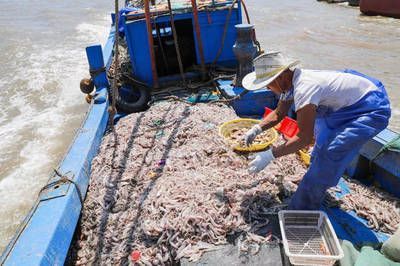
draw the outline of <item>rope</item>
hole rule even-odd
[[[238,0],[234,0],[229,8],[228,15],[227,15],[224,27],[224,30],[222,39],[221,44],[217,53],[212,63],[212,65],[215,65],[219,58],[222,53],[225,41],[228,28],[234,5],[238,2]],[[248,25],[249,24],[251,24],[250,18],[249,15],[245,2],[242,0],[241,1],[246,17]],[[260,43],[257,41],[256,36],[255,29],[253,33],[254,41],[254,42],[258,48],[258,52],[261,53],[262,50],[261,47]]]
[[[57,180],[47,184],[41,188],[38,194],[39,194],[39,198],[44,191],[48,189],[56,186],[65,184],[70,183],[74,185],[77,191],[81,205],[82,207],[83,205],[83,197],[81,193],[80,189],[77,183],[73,180],[74,176],[73,176],[70,178],[67,176],[68,172],[65,174],[64,175],[59,172],[55,169],[54,168],[55,175],[59,177],[61,177]]]
[[[168,95],[170,96],[166,96],[155,98],[154,98],[147,104],[150,106],[159,101],[170,100],[182,102],[189,105],[195,105],[201,102],[195,102],[189,101],[177,96],[173,95]],[[239,99],[247,93],[249,92],[246,90],[243,91],[243,92],[238,95],[228,99],[222,99],[212,100],[205,103],[206,104],[226,103],[228,104],[231,102]]]
[[[215,81],[221,79],[230,79],[234,77],[234,75],[220,75],[218,76],[210,79],[210,80],[203,82],[192,85],[193,84],[189,84],[188,83],[187,88],[194,90],[202,87],[207,86],[211,84],[214,84]]]
[[[210,78],[208,81],[206,81],[194,84],[190,84],[186,83],[185,77],[183,71],[182,63],[179,46],[178,40],[178,36],[176,36],[176,29],[174,23],[173,13],[170,0],[168,0],[168,9],[171,21],[171,25],[177,57],[179,65],[181,77],[184,84],[183,84],[187,89],[194,90],[198,89],[204,86],[214,85],[214,87],[217,87],[215,81],[219,79],[228,79],[233,78],[234,75],[221,75],[217,73],[213,73],[213,69],[217,67],[216,63],[222,51],[226,37],[227,31],[232,13],[234,7],[238,0],[234,0],[231,4],[229,8],[229,12],[226,18],[224,32],[221,45],[215,59],[214,58],[214,63],[210,65],[211,67],[208,74]],[[122,63],[119,66],[117,60],[114,61],[113,67],[110,68],[109,74],[109,78],[114,81],[121,82],[125,79],[129,80],[133,82],[147,87],[148,85],[141,82],[132,77],[132,73],[127,65],[130,65],[129,58],[122,58],[122,61],[126,60],[129,64]],[[238,99],[249,91],[245,91],[238,95],[232,98],[215,100],[208,103],[217,103],[221,102],[228,103]],[[192,105],[194,103],[184,100],[178,99],[172,96],[167,96],[166,100],[170,99],[185,102]],[[250,21],[246,7],[244,9],[249,24]],[[119,75],[116,74],[118,68]],[[117,52],[115,55],[118,56]],[[150,104],[154,101],[152,100]]]
[[[106,67],[100,67],[102,68],[94,69],[90,69],[89,72],[92,80],[98,76],[100,74],[106,71]]]
[[[192,10],[193,18],[193,22],[196,35],[197,39],[197,48],[199,53],[201,64],[202,80],[205,80],[206,76],[205,58],[204,55],[203,43],[202,41],[200,27],[198,15],[198,7],[196,1],[197,0],[191,0]]]
[[[247,22],[249,24],[251,24],[249,14],[245,3],[244,0],[241,0],[241,1],[243,8],[244,11],[246,16]]]
[[[227,31],[229,24],[230,19],[234,5],[236,4],[238,0],[234,0],[229,8],[228,15],[227,15],[222,38],[221,44],[217,53],[212,63],[212,65],[215,65],[221,54],[223,49],[226,37]]]
[[[256,31],[254,28],[253,32],[254,42],[258,49],[258,53],[261,54],[263,53],[263,50],[262,50],[260,42],[257,39],[256,35]],[[245,13],[248,24],[251,24],[250,19],[250,17],[244,0],[241,0],[241,1],[243,8],[243,9]]]
[[[114,76],[112,88],[112,102],[110,108],[108,109],[109,115],[109,125],[113,130],[114,126],[114,117],[117,112],[116,107],[116,100],[118,96],[117,79],[118,81],[118,67],[115,67],[114,72]],[[114,44],[114,62],[115,66],[118,66],[119,49],[118,23],[119,25],[119,13],[118,0],[115,0],[115,30],[116,36]]]
[[[178,38],[175,26],[173,14],[170,0],[167,0],[170,17],[171,27],[173,35],[173,39],[178,61],[180,73],[184,86],[186,87],[186,81],[183,66],[182,60],[179,47]]]

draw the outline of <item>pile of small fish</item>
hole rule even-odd
[[[232,145],[238,145],[242,147],[246,147],[246,145],[244,141],[244,137],[247,132],[250,128],[244,127],[233,130],[232,130],[228,140]],[[266,143],[272,140],[274,135],[272,131],[270,130],[266,130],[261,133],[254,139],[253,144],[259,144]]]
[[[373,186],[368,187],[355,180],[346,180],[346,182],[351,191],[352,192],[339,199],[339,206],[345,210],[354,210],[359,217],[365,218],[368,222],[369,227],[377,231],[381,231],[386,233],[393,234],[400,225],[400,200],[381,190]]]
[[[113,130],[104,137],[98,155],[93,159],[89,190],[85,201],[76,241],[72,250],[72,264],[78,265],[97,264],[107,265],[126,264],[133,260],[137,265],[169,265],[174,264],[184,257],[196,261],[204,252],[217,249],[232,238],[242,252],[252,254],[257,252],[260,244],[270,241],[274,237],[269,234],[260,234],[258,230],[268,223],[267,215],[277,211],[285,207],[287,197],[291,195],[306,170],[294,154],[276,160],[258,175],[250,175],[247,170],[248,160],[245,155],[239,155],[232,151],[218,134],[218,127],[222,122],[237,118],[232,109],[220,103],[190,105],[175,101],[156,102],[146,112],[132,114],[121,119]]]

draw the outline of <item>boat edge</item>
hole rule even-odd
[[[39,194],[36,202],[25,218],[0,258],[0,265],[63,265],[70,247],[80,215],[81,207],[80,198],[84,199],[88,188],[91,162],[100,147],[101,141],[107,126],[108,116],[108,99],[107,86],[103,83],[97,90],[97,94],[88,110],[84,119],[65,155],[59,164],[58,171],[64,175],[71,176],[72,182],[63,183],[53,187],[53,191]],[[100,56],[104,66],[108,69],[111,63],[115,35],[115,31],[112,26],[108,38]],[[46,186],[53,183],[60,178],[56,174],[52,174]],[[89,48],[96,46],[87,47],[88,58],[90,62]],[[50,215],[53,219],[48,219]]]

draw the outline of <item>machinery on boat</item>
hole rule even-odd
[[[91,76],[89,84],[83,86],[84,92],[90,94],[89,100],[91,104],[85,119],[72,144],[46,186],[41,190],[37,201],[2,256],[0,262],[5,265],[57,265],[64,264],[68,256],[88,186],[92,159],[97,154],[102,138],[107,130],[109,118],[109,106],[115,102],[118,111],[113,122],[118,123],[118,118],[132,112],[145,111],[149,100],[171,97],[181,97],[179,91],[189,91],[193,94],[184,101],[203,102],[218,100],[228,101],[239,117],[262,117],[265,107],[276,108],[277,100],[273,93],[265,89],[253,92],[246,92],[241,86],[241,78],[252,70],[252,58],[263,52],[257,42],[254,29],[246,11],[247,24],[243,24],[241,11],[246,9],[242,0],[229,1],[217,0],[163,1],[154,5],[145,0],[143,5],[128,5],[112,16],[113,26],[104,48],[100,45],[88,46],[86,50]],[[400,152],[391,145],[399,140],[399,134],[388,129],[382,132],[366,145],[347,170],[348,177],[359,179],[366,184],[379,186],[396,197],[400,197]],[[365,243],[381,243],[388,238],[387,234],[370,229],[365,219],[358,217],[354,211],[347,211],[327,206],[325,210],[339,239],[347,239],[357,245]],[[129,58],[125,73],[130,74],[119,81],[119,95],[115,94],[115,89],[107,76],[115,61],[115,42],[118,40],[125,42]],[[264,252],[262,256],[273,257],[273,265],[283,264],[279,245]],[[352,192],[344,182],[340,182],[341,191],[336,194],[340,197]],[[200,88],[216,89],[221,93],[216,95],[206,94]],[[119,26],[119,31],[115,31],[115,24]],[[96,91],[91,90],[91,81]]]

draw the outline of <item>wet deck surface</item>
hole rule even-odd
[[[233,245],[227,245],[221,249],[216,251],[209,252],[203,255],[199,261],[195,262],[190,262],[186,260],[181,260],[181,266],[193,266],[212,265],[216,265],[220,266],[225,265],[249,265],[256,266],[260,265],[267,266],[275,266],[282,265],[287,266],[291,265],[288,261],[287,257],[284,254],[283,247],[279,244],[270,244],[266,245],[262,245],[259,252],[255,255],[244,256],[240,256],[238,251],[238,247]]]
[[[218,250],[205,253],[199,261],[191,262],[186,259],[181,259],[181,266],[192,266],[215,265],[222,266],[227,265],[234,266],[238,265],[267,266],[289,266],[291,265],[284,253],[283,246],[275,241],[261,246],[259,252],[255,255],[250,255],[244,256],[240,254],[239,249],[237,245],[226,245],[222,248]],[[270,231],[274,235],[281,239],[278,217],[276,214],[268,217],[270,223],[258,232],[261,235],[267,235]]]

